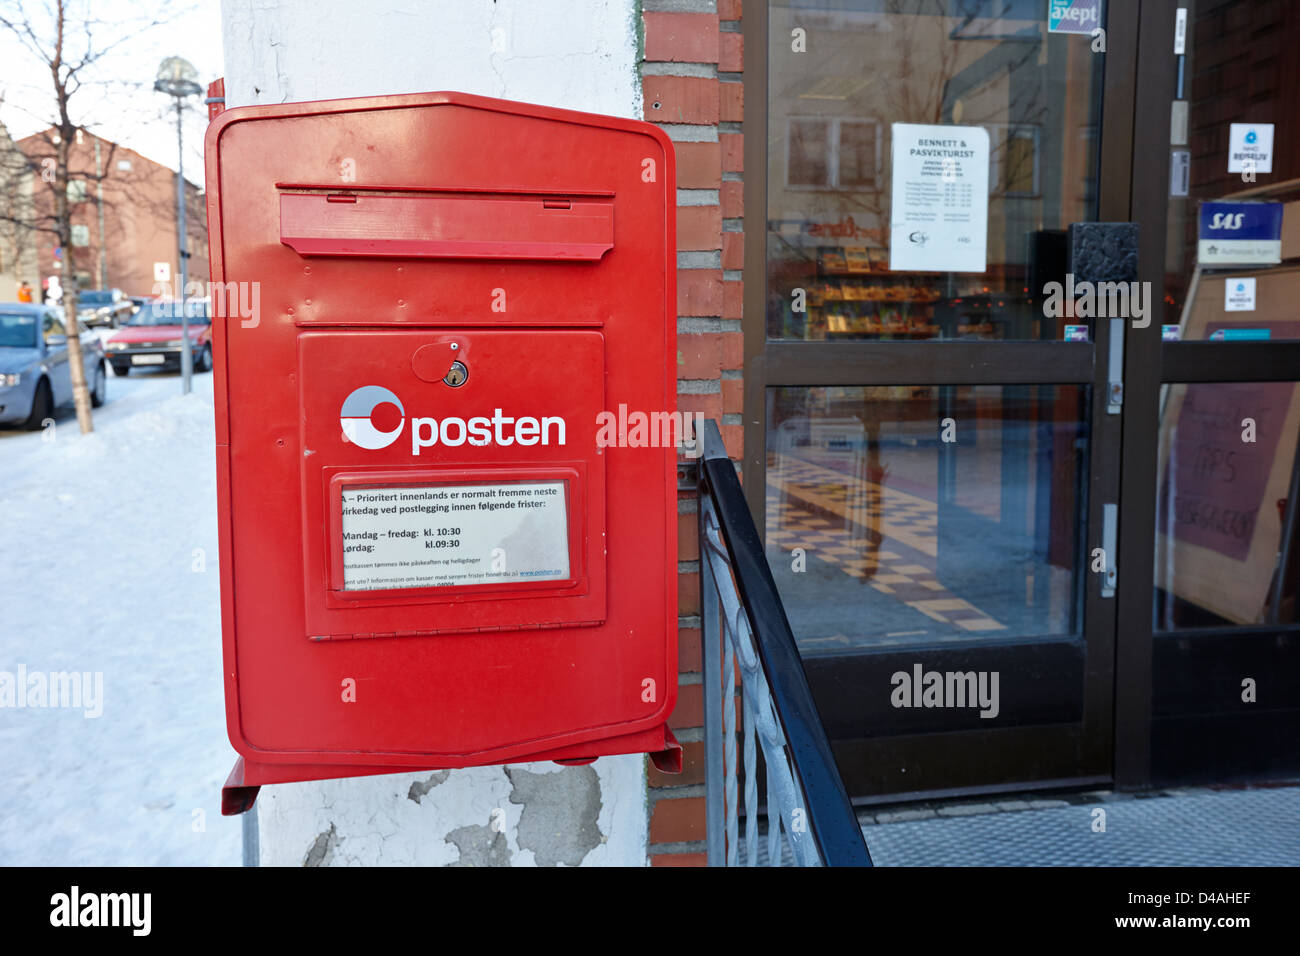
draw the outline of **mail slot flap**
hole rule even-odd
[[[430,194],[380,195],[358,192],[281,193],[280,200],[281,241],[303,256],[325,256],[597,261],[613,246],[613,200],[609,198],[567,198],[536,195],[474,196]]]

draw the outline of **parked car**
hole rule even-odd
[[[80,320],[89,326],[102,326],[117,327],[129,320],[136,311],[136,306],[129,298],[125,297],[120,289],[109,289],[105,290],[82,290],[78,295],[78,313]]]
[[[0,303],[0,423],[20,423],[29,429],[38,429],[46,419],[51,418],[56,408],[73,403],[73,396],[64,312],[58,307],[46,304]],[[84,366],[93,406],[98,407],[105,403],[107,372],[104,351],[99,338],[82,323],[78,324]]]
[[[149,367],[176,370],[180,368],[183,345],[179,302],[172,300],[155,300],[150,302],[126,322],[122,329],[112,335],[106,343],[107,354],[116,375],[128,375],[132,368]],[[185,302],[193,367],[194,371],[210,371],[212,367],[211,324],[210,306],[207,300],[193,299]]]

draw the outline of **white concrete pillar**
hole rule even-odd
[[[359,96],[451,90],[625,117],[641,116],[635,0],[423,0],[419,4],[392,0],[279,0],[274,5],[248,0],[222,0],[226,107]],[[644,756],[603,757],[586,767],[560,767],[552,762],[270,786],[262,789],[256,809],[262,865],[645,865],[648,827]]]

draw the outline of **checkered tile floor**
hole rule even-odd
[[[1005,626],[971,603],[948,592],[935,576],[937,507],[933,501],[779,453],[769,465],[767,479],[769,544],[788,553],[802,548],[807,558],[823,561],[939,623],[970,632],[1002,631]]]

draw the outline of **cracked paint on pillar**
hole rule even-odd
[[[334,845],[337,840],[337,832],[335,827],[332,823],[328,830],[320,834],[309,849],[304,859],[303,866],[308,867],[328,866],[332,858]]]
[[[505,768],[513,786],[509,801],[523,806],[517,832],[520,848],[532,850],[538,866],[552,866],[562,863],[571,866],[579,866],[587,854],[602,842],[602,835],[596,823],[601,807],[600,786],[597,774],[591,766],[565,768],[561,773],[537,774],[522,768]]]
[[[455,845],[460,853],[459,861],[450,865],[458,867],[511,866],[510,851],[504,832],[496,832],[491,825],[463,827],[453,831],[446,836],[446,841]]]
[[[302,866],[310,855],[315,866],[576,865],[645,866],[648,831],[644,756],[602,757],[587,767],[563,767],[549,762],[318,781],[263,787],[253,812],[258,812],[262,866]]]
[[[449,770],[434,772],[425,782],[417,781],[412,783],[408,791],[408,798],[418,804],[433,788],[445,782],[450,774]]]

